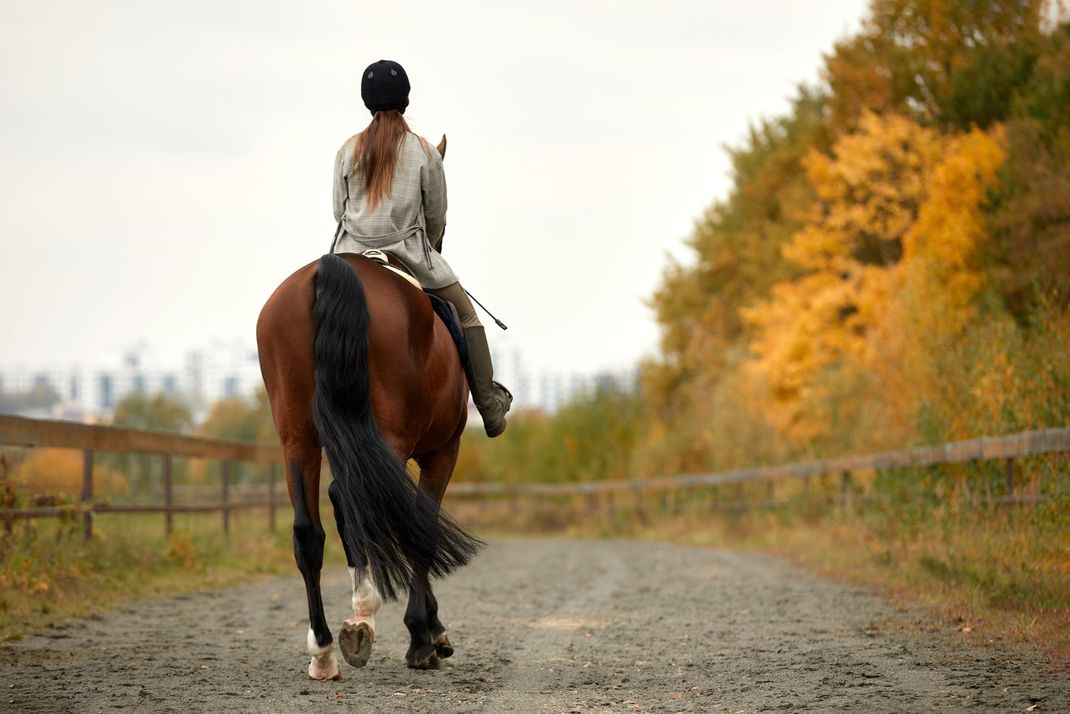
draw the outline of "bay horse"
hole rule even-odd
[[[348,663],[359,668],[367,663],[375,636],[374,615],[383,601],[410,592],[404,619],[411,638],[405,661],[409,668],[432,669],[453,653],[429,580],[468,564],[483,544],[445,515],[439,506],[455,465],[467,416],[468,388],[458,351],[444,323],[436,317],[428,296],[403,278],[362,256],[330,253],[287,277],[265,303],[256,326],[259,358],[272,413],[287,463],[287,485],[294,511],[293,536],[295,560],[306,587],[310,625],[307,641],[310,677],[321,681],[340,678],[331,632],[324,615],[319,581],[325,540],[319,505],[321,450],[326,452],[333,478],[328,491],[352,579],[354,617],[343,622],[338,645]],[[405,464],[411,457],[419,466],[418,484],[406,473]]]

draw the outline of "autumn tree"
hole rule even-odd
[[[801,277],[774,285],[769,298],[740,312],[756,330],[750,344],[757,361],[747,366],[753,376],[764,381],[770,395],[769,418],[784,435],[797,440],[816,438],[827,429],[827,420],[806,414],[807,405],[827,403],[820,377],[823,372],[863,358],[869,332],[877,325],[887,307],[892,268],[902,259],[904,243],[926,196],[925,177],[940,155],[939,135],[902,116],[863,115],[858,131],[836,141],[830,156],[814,151],[806,159],[806,174],[817,199],[808,221],[783,248],[783,257],[806,271]]]
[[[1070,204],[1070,36],[1070,22],[1063,22],[1044,42],[1028,82],[1014,93],[1012,117],[1007,123],[1008,159],[1001,173],[1001,188],[994,193],[988,228],[994,237],[991,259],[993,264],[994,281],[997,291],[1021,326],[1026,326],[1035,308],[1050,301],[1060,308],[1070,305]]]
[[[1042,35],[1043,0],[976,0],[968,3],[957,0],[873,0],[861,32],[838,43],[826,60],[824,74],[830,89],[829,102],[831,124],[841,130],[849,130],[864,112],[884,113],[892,110],[926,123],[951,124],[965,129],[974,124],[984,127],[1005,117],[1012,89],[1029,70],[1033,46]]]
[[[726,200],[715,203],[697,224],[688,244],[694,255],[694,264],[670,263],[651,302],[661,329],[662,361],[644,365],[644,381],[653,408],[665,412],[685,406],[690,384],[696,380],[710,382],[734,369],[732,350],[742,342],[746,328],[737,308],[764,296],[775,283],[792,275],[795,268],[780,258],[780,249],[800,223],[812,196],[800,166],[809,149],[826,145],[822,119],[823,97],[802,87],[788,116],[753,125],[744,146],[728,149],[733,165],[733,186]]]
[[[277,443],[277,437],[266,391],[262,387],[250,398],[232,396],[217,401],[211,406],[205,419],[196,429],[197,434],[212,438],[261,443]],[[222,475],[222,466],[215,462],[196,462],[191,474],[194,479],[200,481],[218,481]],[[263,475],[263,468],[244,463],[232,464],[231,478],[236,482],[252,480]]]
[[[119,401],[114,410],[112,420],[115,425],[120,426],[181,433],[189,433],[193,423],[192,412],[185,402],[163,393],[150,395],[134,391]],[[105,457],[106,464],[113,470],[123,474],[133,491],[159,487],[162,482],[163,472],[162,459],[151,455],[113,454]],[[179,476],[184,469],[184,464],[178,467]]]

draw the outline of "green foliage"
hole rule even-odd
[[[1038,39],[1031,37],[1012,44],[987,43],[973,49],[962,67],[951,77],[947,93],[937,97],[940,115],[944,123],[957,130],[966,131],[975,126],[985,128],[993,123],[1004,121],[1010,116],[1017,92],[1030,81],[1039,52]]]
[[[455,474],[458,480],[520,482],[585,481],[628,478],[632,476],[631,452],[645,430],[645,410],[640,399],[635,394],[611,385],[568,403],[553,419],[537,412],[512,415],[505,436],[489,441],[475,429],[465,433]]]
[[[1007,93],[1028,69],[1030,45],[1041,35],[1042,0],[976,0],[968,3],[957,0],[873,0],[860,33],[837,44],[832,54],[826,58],[825,76],[830,88],[828,107],[832,126],[848,131],[865,111],[881,114],[890,111],[907,114],[919,121],[968,128],[972,123],[983,127],[1002,118]]]
[[[192,414],[188,406],[182,401],[162,393],[151,396],[141,393],[131,393],[125,397],[116,405],[112,420],[115,425],[155,430],[179,432],[188,432],[193,424]]]
[[[1053,301],[1063,307],[1070,302],[1070,220],[1070,28],[1067,21],[1042,43],[1030,80],[1013,92],[1012,115],[1007,123],[1008,158],[1001,175],[1001,188],[993,196],[990,227],[996,241],[990,259],[997,291],[993,297],[1003,302],[1021,325],[1039,302]]]

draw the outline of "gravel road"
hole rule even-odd
[[[233,712],[306,712],[345,707],[359,711],[414,712],[751,711],[1070,711],[1070,673],[1053,673],[1024,657],[965,644],[961,634],[895,626],[904,617],[869,591],[818,578],[775,558],[655,543],[542,539],[496,541],[467,569],[436,585],[442,616],[457,652],[439,671],[406,671],[403,659],[407,643],[400,605],[390,603],[379,612],[377,645],[368,667],[357,670],[342,662],[343,681],[324,683],[307,680],[304,648],[307,626],[303,589],[298,574],[217,592],[155,600],[102,616],[62,623],[0,648],[0,710],[33,712],[190,711]],[[323,574],[328,617],[335,630],[348,614],[349,582],[344,568],[334,567]]]

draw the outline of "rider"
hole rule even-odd
[[[468,347],[469,360],[466,370],[470,390],[488,436],[495,437],[503,432],[513,395],[493,379],[493,369],[485,332],[465,291],[440,253],[444,231],[447,202],[442,157],[425,139],[411,132],[402,115],[408,105],[410,84],[404,69],[397,62],[381,60],[370,65],[362,76],[361,97],[373,116],[367,128],[344,143],[335,157],[333,213],[341,228],[332,250],[336,253],[359,253],[373,248],[393,254],[413,272],[423,288],[452,303],[457,310]]]

